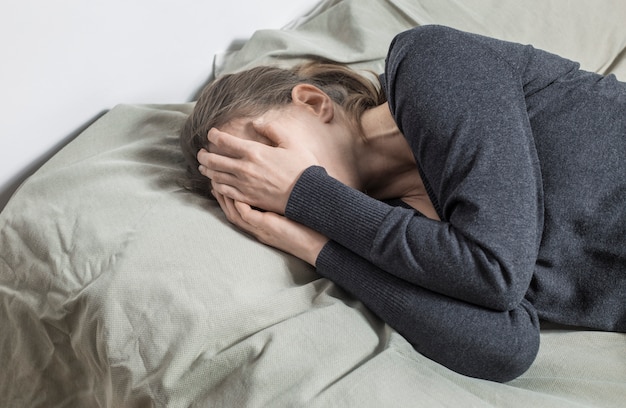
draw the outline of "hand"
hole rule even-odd
[[[291,136],[296,130],[274,122],[270,123],[252,122],[257,132],[271,141],[276,146],[270,146],[255,141],[245,140],[213,128],[208,132],[209,152],[203,149],[198,153],[199,171],[212,180],[215,192],[231,199],[278,214],[284,214],[289,196],[298,178],[305,169],[319,163],[314,155]]]
[[[272,212],[262,212],[254,209],[244,203],[236,201],[214,191],[213,193],[229,221],[264,244],[274,247],[297,257],[314,266],[319,253],[328,241],[326,237],[311,229]]]

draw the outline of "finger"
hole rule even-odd
[[[235,187],[241,185],[241,177],[246,175],[245,169],[250,165],[242,161],[211,153],[207,153],[200,156],[201,163],[198,167],[198,171],[204,176],[221,184],[225,184]]]
[[[213,127],[208,133],[207,137],[209,141],[221,155],[233,158],[244,158],[248,156],[250,152],[259,146],[265,146],[258,142],[240,138],[225,132],[223,132]]]
[[[224,207],[225,213],[226,213],[229,220],[235,224],[238,225],[240,224],[239,219],[240,219],[239,214],[235,208],[233,200],[225,196],[221,196],[224,203]]]
[[[255,119],[252,123],[253,128],[256,132],[267,139],[276,147],[284,145],[285,139],[286,129],[282,128],[276,121],[269,121],[262,117]]]
[[[235,168],[237,163],[236,159],[226,156],[214,153],[209,152],[204,149],[198,151],[196,158],[199,164],[203,167],[207,169],[220,171],[224,171],[224,169]]]
[[[234,208],[239,214],[242,220],[251,226],[257,228],[264,214],[260,211],[254,209],[249,205],[243,202],[234,200]]]
[[[264,213],[254,209],[250,205],[237,201],[233,202],[235,210],[239,214],[238,218],[241,223],[240,228],[247,232],[263,243],[269,243],[268,239],[270,238],[271,234],[270,235],[266,229],[267,217],[272,215],[274,213]]]
[[[226,205],[225,201],[225,197],[221,194],[212,189],[212,193],[216,199],[220,207],[227,217],[228,219],[229,217],[228,213],[227,215],[228,208]]]
[[[237,210],[234,205],[234,201],[218,193],[215,193],[218,202],[220,206],[228,221],[240,228],[248,232],[248,228],[241,218]]]
[[[214,192],[230,199],[239,201],[248,202],[246,196],[239,190],[235,187],[231,185],[219,183],[214,179],[212,179]]]
[[[229,221],[241,230],[249,234],[258,240],[262,239],[260,232],[262,232],[257,227],[247,222],[240,214],[235,207],[235,201],[227,199],[225,199],[230,212],[230,216]]]
[[[216,170],[215,168],[210,168],[205,166],[201,164],[198,167],[198,171],[204,176],[221,184],[236,186],[238,182],[238,177],[234,174],[220,170]]]
[[[211,192],[217,200],[220,205],[220,206],[225,213],[229,211],[230,209],[226,202],[227,198],[228,197],[224,195],[218,191],[219,185],[212,180],[211,181]]]
[[[209,153],[206,149],[202,148],[198,151],[198,152],[196,156],[197,161],[201,164],[205,163],[209,154]]]

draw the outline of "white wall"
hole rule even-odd
[[[1,0],[0,12],[0,210],[21,182],[55,152],[98,116],[118,103],[177,103],[190,101],[200,87],[210,76],[214,54],[226,50],[233,41],[249,38],[256,29],[280,28],[314,7],[320,0],[31,0]]]

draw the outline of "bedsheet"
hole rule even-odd
[[[559,329],[544,330],[538,360],[525,375],[506,385],[462,377],[415,353],[407,342],[379,321],[368,310],[302,262],[260,244],[230,227],[215,203],[189,194],[176,181],[183,175],[176,134],[191,106],[143,106],[121,105],[112,110],[41,169],[20,191],[2,217],[0,268],[2,366],[7,368],[1,375],[0,406],[96,406],[100,407],[137,406],[357,406],[362,407],[513,406],[622,406],[626,388],[626,337],[622,334]]]
[[[540,355],[528,372],[508,384],[498,384],[461,376],[417,354],[406,341],[354,299],[299,260],[262,245],[230,226],[215,203],[187,192],[180,184],[184,171],[177,136],[194,103],[165,105],[120,105],[112,109],[43,166],[24,183],[0,215],[0,407],[450,407],[623,407],[626,394],[626,335],[552,326],[542,327]],[[616,16],[626,10],[620,1],[574,2],[566,14],[549,2],[532,2],[534,11],[510,2],[328,0],[292,28],[257,32],[240,52],[224,56],[217,67],[217,75],[267,61],[289,65],[312,54],[336,58],[359,68],[378,70],[392,34],[415,24],[441,23],[522,42],[539,41],[543,47],[567,54],[597,71],[610,70],[623,75],[626,30]]]

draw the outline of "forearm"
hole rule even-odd
[[[259,211],[244,203],[235,201],[218,193],[212,192],[229,221],[242,230],[250,234],[263,243],[281,250],[297,257],[314,266],[317,258],[324,245],[328,242],[328,238],[318,232],[275,213]]]
[[[483,306],[503,310],[509,309],[518,304],[526,291],[531,270],[524,269],[501,261],[495,256],[498,252],[486,249],[473,239],[469,239],[450,223],[434,221],[417,215],[414,211],[404,208],[393,207],[352,189],[327,175],[322,168],[312,167],[305,171],[296,184],[288,202],[286,216],[319,232],[389,273],[409,282],[433,291]],[[507,255],[502,258],[525,262],[534,256],[522,254],[524,246],[510,246],[519,256]],[[493,242],[498,240],[497,232],[483,231]]]
[[[320,253],[329,240],[324,236],[313,230],[303,227],[300,238],[295,240],[290,237],[281,240],[280,249],[304,261],[313,266],[316,266],[316,262]]]
[[[324,168],[315,166],[305,170],[295,184],[286,207],[285,216],[315,230],[346,247],[361,256],[367,258],[379,227],[392,208],[388,205],[349,187],[328,175]]]
[[[320,274],[335,282],[361,301],[384,321],[406,338],[417,351],[437,362],[465,375],[497,381],[509,381],[524,372],[536,357],[539,341],[539,326],[535,310],[526,301],[510,312],[498,312],[444,296],[410,284],[383,271],[335,242],[331,241],[324,247],[317,260],[317,269]]]

